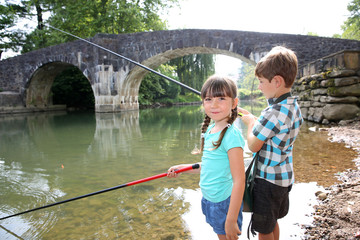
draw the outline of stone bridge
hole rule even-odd
[[[138,109],[138,91],[142,80],[148,71],[108,52],[80,40],[45,48],[0,61],[0,97],[0,107],[13,107],[19,105],[26,109],[46,109],[52,106],[50,89],[56,76],[65,69],[71,66],[77,66],[87,78],[92,87],[95,98],[95,112],[114,112],[134,109]],[[360,41],[319,37],[313,36],[220,30],[196,30],[175,30],[113,35],[109,34],[99,34],[88,40],[92,42],[153,69],[167,62],[172,59],[191,54],[221,54],[233,57],[254,64],[272,48],[277,45],[284,45],[295,51],[298,57],[300,66],[342,50],[349,49],[360,49]],[[10,96],[14,98],[12,105],[7,103],[5,96]]]

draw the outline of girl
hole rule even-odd
[[[217,76],[211,76],[205,82],[201,90],[201,96],[205,113],[205,118],[202,125],[201,144],[201,149],[196,151],[196,154],[203,152],[200,168],[188,171],[194,173],[200,173],[200,187],[203,195],[202,202],[202,210],[206,218],[206,221],[210,224],[220,240],[229,240],[238,239],[238,235],[241,234],[242,218],[242,201],[245,184],[245,175],[243,155],[243,148],[245,143],[240,130],[233,124],[237,116],[237,88],[234,82],[228,78]],[[169,168],[168,173],[168,177],[177,177],[176,170],[192,164],[181,164]],[[214,122],[210,125],[211,120]]]

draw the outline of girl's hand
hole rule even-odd
[[[176,171],[189,165],[176,165],[171,167],[170,167],[167,172],[167,177],[170,178],[175,178],[179,176],[180,174],[181,176],[181,173],[177,173],[174,171]]]
[[[239,235],[241,234],[241,230],[240,232],[237,222],[238,221],[231,221],[227,220],[225,223],[225,227],[226,237],[227,240],[237,240]]]

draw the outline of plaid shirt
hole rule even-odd
[[[254,135],[259,139],[264,142],[259,154],[256,177],[264,179],[276,185],[284,187],[290,186],[294,182],[293,163],[292,152],[295,139],[298,134],[303,121],[299,107],[297,103],[297,98],[290,95],[285,99],[278,103],[273,100],[275,99],[269,99],[269,106],[262,111],[261,115],[256,122],[252,130]]]

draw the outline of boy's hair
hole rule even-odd
[[[277,75],[282,76],[285,82],[285,87],[290,88],[293,84],[297,74],[298,66],[298,61],[295,53],[291,50],[285,47],[280,46],[275,47],[265,56],[257,63],[255,70],[255,75],[258,77],[264,77],[270,81]]]
[[[234,81],[229,78],[221,76],[211,75],[205,82],[201,90],[201,97],[203,102],[206,97],[230,97],[234,100],[237,96],[237,87]],[[192,151],[193,154],[198,154],[202,152],[204,147],[204,135],[207,130],[211,120],[206,114],[203,122],[201,130],[202,134],[201,139],[201,145],[200,150],[198,149]],[[220,134],[218,142],[213,143],[214,147],[213,151],[218,148],[221,144],[223,138],[228,128],[229,127],[225,127]],[[237,116],[237,106],[231,112],[228,122],[229,126],[236,120]]]

